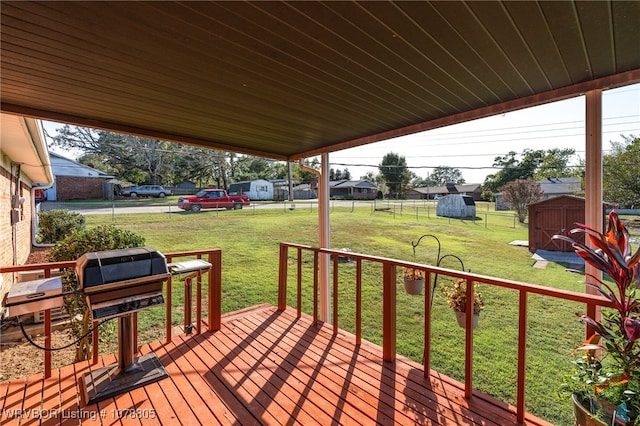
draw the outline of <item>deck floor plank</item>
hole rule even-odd
[[[338,337],[334,339],[328,330],[310,328],[303,334],[296,338],[310,339],[308,350],[301,352],[295,347],[296,342],[293,338],[299,330],[283,335],[282,345],[287,350],[299,356],[301,361],[309,368],[319,367],[319,372],[328,381],[341,385],[341,397],[355,408],[362,409],[364,405],[369,405],[364,414],[374,413],[375,417],[371,419],[381,424],[397,423],[408,424],[413,424],[415,419],[407,415],[408,409],[400,400],[400,405],[396,406],[399,400],[389,393],[381,391],[378,380],[371,380],[380,376],[381,364],[359,356],[360,349],[355,346],[355,338],[351,344]],[[336,356],[341,349],[348,351],[350,356]],[[265,333],[275,330],[281,332],[276,324]],[[394,384],[393,389],[398,389]],[[253,317],[253,321],[259,320]]]
[[[358,352],[363,357],[357,361],[365,377],[376,377],[378,380],[372,382],[377,386],[373,395],[382,400],[384,394],[394,402],[396,412],[415,412],[413,421],[423,421],[428,418],[435,421],[441,421],[442,418],[457,422],[463,421],[469,424],[480,423],[489,425],[498,423],[487,422],[486,417],[473,415],[473,413],[463,411],[464,403],[464,390],[460,388],[449,388],[445,390],[443,383],[437,383],[437,378],[432,378],[429,382],[423,377],[422,366],[412,362],[412,367],[404,374],[405,359],[399,356],[395,363],[387,365],[390,368],[383,368],[378,356],[374,354],[376,347],[369,347],[365,342]],[[355,342],[355,337],[347,334],[344,339],[331,339],[332,327],[324,326],[325,333],[319,334],[319,339],[324,339],[328,342],[344,342],[344,344],[333,346],[330,355],[342,358],[345,362],[350,360],[355,350],[355,346],[350,346],[349,342]],[[459,398],[460,402],[447,407],[433,402],[440,400],[443,396]],[[433,392],[434,388],[443,390],[440,394]],[[422,407],[421,412],[416,412],[416,407]],[[417,383],[417,392],[412,389]],[[288,311],[283,315],[292,315]],[[342,331],[339,336],[346,335]],[[435,381],[439,386],[434,386]]]
[[[16,379],[6,383],[5,399],[4,401],[2,413],[0,413],[0,424],[7,424],[11,422],[18,424],[23,417],[23,401],[27,386],[26,380],[20,379]]]
[[[168,389],[167,399],[180,406],[180,408],[175,408],[178,414],[178,420],[189,425],[205,424],[210,425],[218,425],[219,423],[212,413],[207,417],[208,423],[203,423],[203,419],[196,410],[195,406],[197,401],[201,401],[197,390],[193,388],[189,380],[185,375],[176,361],[180,359],[180,353],[176,354],[175,342],[166,345],[152,344],[152,348],[166,369],[170,377],[159,382],[164,389],[166,385]],[[172,384],[168,383],[169,380]]]
[[[42,375],[35,375],[27,379],[23,404],[23,410],[28,413],[21,423],[21,425],[39,425],[41,420],[45,415],[41,408],[44,382],[42,379]]]
[[[245,341],[240,340],[233,327],[225,327],[219,334],[218,339],[236,356],[246,358],[245,363],[255,370],[254,381],[265,383],[265,392],[275,396],[274,400],[287,410],[289,417],[293,417],[292,421],[305,425],[322,424],[321,418],[326,413],[318,405],[308,400],[303,400],[301,405],[300,400],[297,396],[301,393],[304,386],[300,381],[290,380],[290,374],[278,366],[272,359],[264,358],[264,352],[256,349],[252,346],[247,346]],[[240,345],[245,345],[241,349]],[[325,402],[320,400],[320,404]],[[327,403],[325,408],[329,407]]]
[[[289,354],[288,359],[290,363],[294,362],[291,368],[306,371],[309,376],[315,382],[321,383],[338,401],[337,408],[346,404],[352,406],[350,412],[359,411],[367,417],[364,421],[358,413],[359,421],[370,422],[375,419],[368,416],[372,408],[364,408],[367,404],[377,406],[379,401],[367,400],[367,395],[354,388],[351,382],[335,372],[335,366],[327,361],[328,353],[314,354],[314,347],[321,343],[313,339],[309,340],[301,336],[297,339],[292,339],[290,330],[281,329],[277,332],[272,334],[263,329],[259,337],[263,339],[268,335],[272,341],[278,341],[278,347],[284,349]],[[375,418],[380,424],[388,424],[392,418],[388,416],[388,411],[383,408],[379,412],[384,413],[385,418]],[[248,331],[252,328],[261,329],[261,325],[257,323],[251,324],[245,322],[242,326]],[[405,417],[403,424],[410,422],[409,418]],[[272,330],[278,325],[274,324],[267,329]],[[319,351],[323,351],[327,346],[322,345]],[[266,346],[262,350],[269,351]]]
[[[294,403],[275,386],[276,382],[267,380],[261,373],[262,366],[257,367],[246,360],[247,356],[238,356],[224,339],[224,336],[220,333],[218,337],[221,344],[226,345],[225,352],[234,356],[233,363],[229,362],[229,358],[223,359],[224,355],[205,338],[196,338],[186,342],[194,351],[198,352],[203,363],[217,366],[208,376],[212,381],[221,383],[223,388],[227,388],[218,376],[223,374],[224,370],[231,368],[245,373],[247,379],[254,383],[254,398],[260,405],[256,406],[254,414],[262,422],[266,421],[264,413],[270,413],[270,417],[274,417],[272,421],[281,424],[288,422],[289,413],[294,412]],[[298,418],[288,423],[291,424],[316,424],[312,417],[303,419]],[[196,349],[200,347],[200,352]]]
[[[220,424],[233,424],[239,421],[249,425],[258,423],[256,419],[247,416],[243,418],[238,418],[229,408],[221,396],[216,392],[215,387],[222,384],[218,382],[210,382],[208,374],[211,368],[214,368],[215,364],[205,365],[196,353],[202,349],[198,347],[190,348],[186,343],[187,340],[192,340],[192,337],[184,335],[176,338],[176,349],[184,361],[189,363],[189,367],[184,368],[190,368],[198,373],[189,379],[197,389],[205,406],[212,412]]]
[[[507,425],[516,424],[514,408],[479,392],[470,399],[465,399],[463,385],[455,380],[435,372],[426,380],[421,365],[400,356],[395,362],[382,362],[382,348],[368,342],[356,347],[354,336],[341,330],[336,336],[328,324],[313,326],[311,317],[304,315],[299,320],[291,307],[280,313],[272,305],[262,305],[223,315],[221,329],[216,332],[205,331],[201,334],[175,336],[169,343],[155,342],[141,347],[140,353],[155,352],[169,374],[168,378],[85,407],[80,397],[79,381],[84,373],[115,362],[115,355],[101,357],[97,366],[84,362],[54,370],[51,378],[43,379],[41,374],[0,384],[1,407],[0,420],[3,426],[100,424],[104,426],[171,425],[354,425]],[[39,422],[10,416],[28,408],[57,414]],[[527,414],[525,425],[550,425],[546,422]]]
[[[370,421],[364,414],[356,409],[346,410],[339,409],[344,403],[337,394],[331,390],[337,383],[324,381],[322,377],[318,374],[319,368],[305,368],[300,364],[298,359],[287,351],[281,350],[279,339],[275,339],[277,343],[273,342],[274,339],[267,339],[263,329],[249,326],[240,332],[231,334],[241,335],[252,330],[256,330],[254,338],[249,341],[239,342],[239,346],[246,343],[247,347],[243,351],[254,351],[260,358],[260,362],[266,365],[271,365],[275,370],[280,372],[287,381],[296,387],[301,402],[310,400],[323,405],[320,420],[325,425],[334,420],[344,424],[365,424]],[[243,319],[238,321],[238,326],[247,320]],[[334,412],[339,411],[339,416]]]
[[[320,357],[326,355],[323,372],[332,371],[337,375],[339,380],[347,380],[358,397],[370,401],[370,411],[376,414],[375,420],[379,423],[386,423],[385,414],[397,423],[438,421],[439,418],[434,411],[435,405],[433,401],[423,397],[421,401],[404,401],[400,396],[404,390],[404,385],[392,376],[381,383],[384,373],[394,364],[384,367],[380,360],[374,361],[361,356],[361,350],[355,346],[355,338],[344,339],[339,336],[332,338],[332,327],[327,327],[320,329],[315,337],[316,342],[312,347],[317,353],[310,359],[310,363],[319,362]],[[423,407],[423,414],[414,414],[411,418],[408,414],[416,411],[416,407]],[[448,413],[449,419],[454,420],[454,414]],[[299,327],[292,334],[300,333]]]
[[[400,381],[392,388],[404,394],[407,406],[413,406],[412,411],[415,411],[416,407],[422,407],[422,414],[414,420],[419,421],[424,417],[435,419],[443,417],[455,422],[464,422],[468,424],[480,423],[489,425],[494,424],[515,424],[515,414],[508,415],[506,419],[500,419],[500,414],[490,407],[489,412],[482,414],[470,409],[470,406],[477,406],[482,404],[475,398],[470,402],[464,399],[464,390],[461,384],[457,385],[441,380],[441,376],[434,372],[431,380],[427,382],[422,373],[422,366],[399,356],[392,369],[379,369],[381,365],[375,352],[378,348],[367,342],[363,342],[361,354],[365,360],[369,359],[375,362],[359,362],[366,375],[377,377],[376,384],[383,383],[390,383],[394,380]],[[336,346],[329,352],[333,355],[342,356],[345,360],[353,355],[354,349],[347,344],[347,346]],[[425,409],[432,406],[434,401],[439,401],[443,398],[453,399],[457,403],[448,405],[449,410],[445,411],[447,404],[437,403],[434,414]],[[338,335],[347,335],[346,339],[336,340],[337,341],[356,341],[354,337],[342,331]],[[327,331],[324,335],[327,340],[331,339],[332,327],[324,326]],[[283,315],[289,315],[293,321],[293,312],[287,311]],[[395,397],[393,399],[397,404],[401,402],[401,398]],[[401,405],[397,405],[396,410],[406,410]],[[295,332],[300,332],[297,328]]]
[[[170,381],[168,380],[163,380],[160,382],[155,382],[148,385],[143,388],[145,394],[147,399],[147,406],[148,412],[143,412],[148,414],[148,420],[156,419],[159,423],[171,424],[177,422],[177,413],[174,411],[172,402],[166,396],[163,390],[163,386]],[[140,354],[143,355],[153,352],[149,345],[143,345],[140,349]]]

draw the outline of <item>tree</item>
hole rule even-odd
[[[331,181],[346,180],[350,180],[351,178],[350,172],[349,171],[347,167],[343,170],[330,168],[329,175],[329,180]]]
[[[495,157],[493,166],[502,168],[495,174],[487,176],[483,185],[483,192],[494,194],[503,186],[509,182],[519,179],[525,179],[533,177],[541,162],[545,154],[545,150],[535,150],[525,149],[521,155],[522,159],[520,160],[517,158],[518,154],[511,150],[507,155]]]
[[[603,197],[606,201],[619,203],[620,207],[629,208],[638,208],[640,204],[640,137],[632,135],[628,136],[621,135],[624,141],[620,142],[612,141],[610,153],[603,156]]]
[[[462,173],[460,169],[447,166],[437,166],[433,171],[425,180],[427,182],[427,186],[441,186],[447,184],[447,183],[462,184],[466,183],[465,179],[462,177]]]
[[[529,204],[536,202],[542,199],[543,195],[540,185],[536,181],[531,178],[526,179],[518,179],[508,183],[501,188],[505,200],[517,214],[520,223],[524,222],[526,218]]]
[[[581,168],[570,166],[570,161],[575,154],[575,150],[571,148],[553,148],[545,152],[536,171],[533,176],[535,180],[542,180],[548,178],[573,177],[579,177],[581,174]]]
[[[383,157],[382,161],[379,165],[379,170],[389,190],[389,193],[394,195],[397,198],[403,195],[406,187],[411,178],[411,172],[407,169],[406,160],[404,157],[392,152],[390,152]]]
[[[90,162],[96,168],[101,170],[105,168],[117,171],[114,175],[121,179],[128,180],[137,183],[148,182],[154,184],[170,183],[173,169],[173,164],[182,149],[181,145],[165,141],[115,133],[93,129],[66,125],[56,130],[58,134],[52,137],[53,145],[69,149],[82,151],[85,161]],[[145,179],[140,179],[142,175]]]

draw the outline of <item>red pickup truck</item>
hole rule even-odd
[[[204,189],[193,195],[180,197],[178,201],[178,207],[182,209],[197,212],[203,209],[217,208],[234,209],[241,209],[245,206],[251,205],[249,197],[245,195],[229,196],[225,190],[221,189]]]

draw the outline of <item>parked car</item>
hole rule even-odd
[[[163,198],[167,196],[171,195],[171,190],[166,189],[159,185],[141,185],[139,186],[132,186],[123,190],[122,190],[121,194],[125,196],[129,196],[133,198],[140,196],[153,197],[158,197]]]
[[[188,210],[196,212],[202,209],[214,208],[237,209],[242,209],[242,207],[250,205],[250,200],[248,196],[244,195],[237,195],[229,196],[225,190],[221,189],[206,189],[200,191],[194,195],[180,197],[178,201],[178,207],[184,210]]]

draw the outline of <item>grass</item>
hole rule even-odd
[[[582,277],[565,271],[564,266],[551,263],[544,269],[533,268],[533,261],[527,248],[509,245],[510,240],[527,240],[527,225],[514,224],[512,213],[500,214],[487,211],[489,224],[481,216],[475,221],[445,220],[427,212],[425,206],[407,204],[393,214],[372,211],[371,207],[347,208],[333,207],[331,214],[332,246],[357,252],[430,264],[435,264],[437,246],[434,239],[425,238],[417,248],[415,259],[411,242],[426,234],[437,235],[443,245],[441,255],[454,254],[462,259],[466,269],[476,273],[571,290],[583,291]],[[317,210],[301,208],[291,211],[282,209],[189,212],[143,214],[87,215],[87,227],[110,222],[144,236],[147,244],[163,252],[215,248],[223,250],[222,301],[223,313],[263,303],[277,304],[278,244],[284,241],[317,246]],[[585,308],[578,304],[531,296],[528,302],[527,410],[556,424],[567,425],[572,423],[571,401],[559,399],[556,395],[564,373],[570,371],[571,353],[585,332],[574,315]],[[514,291],[482,285],[481,289],[486,303],[475,335],[474,352],[474,387],[515,405],[515,384],[517,360],[517,295]],[[440,292],[436,290],[432,318],[432,368],[461,381],[464,376],[464,334]],[[397,318],[398,352],[417,361],[422,360],[423,330],[423,298],[406,295],[399,274]],[[376,343],[381,343],[382,323],[381,270],[366,262],[363,266],[363,338]],[[354,333],[355,267],[342,263],[340,271],[339,307],[339,327]],[[160,307],[143,312],[140,318],[141,339],[154,340],[163,337],[164,308]],[[305,258],[303,299],[305,312],[311,313],[311,255]],[[183,293],[179,283],[175,283],[172,322],[179,325],[182,321]],[[460,270],[460,264],[451,257],[442,266]],[[293,278],[289,286],[288,304],[294,306]],[[296,277],[293,265],[288,276]]]

